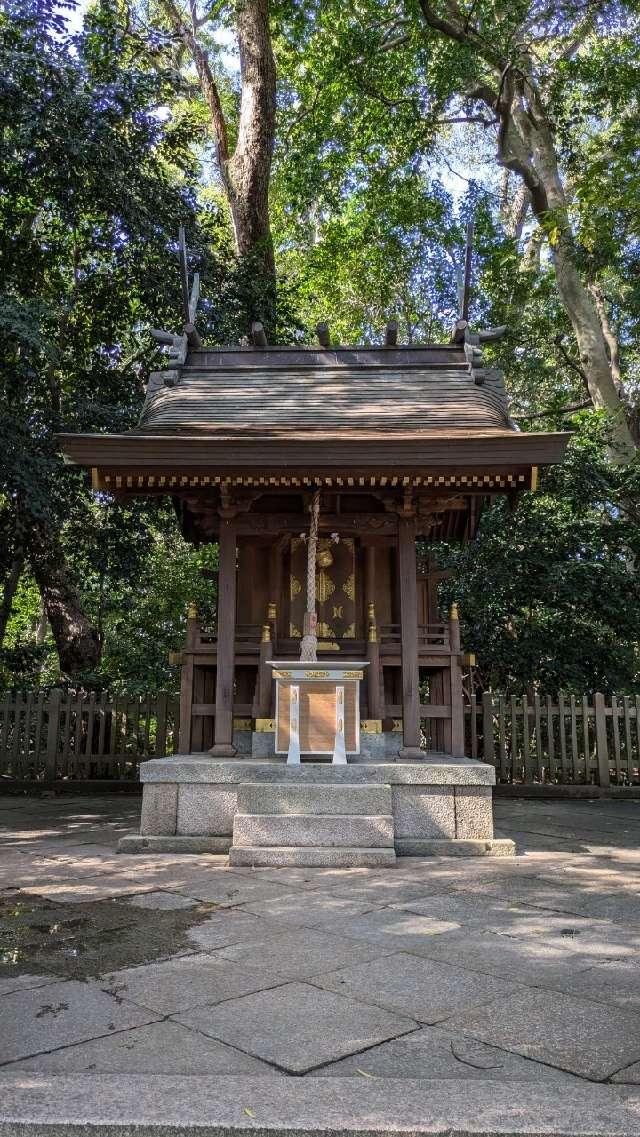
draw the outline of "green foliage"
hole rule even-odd
[[[483,684],[512,689],[632,690],[638,681],[638,472],[614,469],[605,458],[606,424],[589,410],[576,419],[570,408],[587,401],[586,388],[549,259],[553,217],[542,234],[530,220],[514,238],[492,171],[493,129],[446,122],[478,111],[464,92],[485,75],[479,54],[426,29],[417,0],[402,4],[362,0],[353,5],[276,0],[271,7],[278,76],[278,126],[271,191],[271,220],[278,267],[278,282],[265,281],[255,262],[236,259],[202,96],[184,51],[168,33],[158,4],[99,0],[90,5],[81,35],[68,37],[62,5],[49,0],[14,0],[0,14],[0,125],[4,137],[0,179],[0,369],[4,412],[0,420],[0,590],[21,554],[27,554],[0,658],[0,684],[60,682],[51,634],[42,639],[41,600],[29,563],[29,532],[40,522],[57,536],[103,650],[99,668],[81,677],[87,685],[120,691],[174,688],[178,679],[167,653],[181,646],[187,602],[211,606],[215,549],[194,550],[180,538],[170,505],[141,500],[126,505],[90,492],[86,476],[61,464],[54,436],[58,430],[121,431],[137,422],[146,376],[161,358],[147,333],[152,326],[177,327],[181,310],[175,239],[179,223],[186,224],[193,265],[201,274],[200,330],[209,342],[238,343],[252,318],[262,320],[273,343],[309,342],[316,321],[327,318],[335,342],[380,342],[385,321],[396,314],[403,342],[445,339],[455,314],[466,219],[475,216],[473,321],[508,325],[507,337],[486,352],[505,372],[514,417],[524,429],[577,429],[565,465],[544,475],[539,493],[524,495],[514,512],[504,500],[485,512],[476,544],[440,552],[455,574],[443,592],[461,602],[466,647],[477,652]],[[620,348],[625,397],[633,404],[639,385],[638,15],[629,4],[600,6],[583,49],[557,61],[575,28],[579,5],[502,4],[481,0],[470,7],[470,17],[492,49],[524,65],[521,28],[528,20],[537,41],[534,64],[551,110],[562,170],[570,185],[575,254],[585,279],[600,285]],[[231,29],[231,16],[220,5],[216,22],[202,30],[233,137],[237,122],[239,75],[226,66],[219,28]]]
[[[484,514],[476,542],[462,549],[440,549],[441,563],[451,569],[452,576],[442,587],[443,601],[459,600],[465,647],[477,653],[481,685],[495,690],[556,692],[560,689],[581,693],[597,690],[612,692],[634,691],[640,678],[638,631],[640,624],[640,580],[635,568],[640,554],[640,513],[632,503],[638,500],[638,473],[622,472],[604,460],[606,434],[591,415],[574,421],[577,430],[563,464],[544,473],[539,492],[524,494],[515,511],[503,499]]]

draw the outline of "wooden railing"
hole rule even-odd
[[[439,653],[448,653],[450,649],[450,631],[448,623],[418,624],[418,646],[420,651]],[[396,646],[400,649],[401,641],[401,626],[398,622],[394,624],[381,624],[380,629],[380,641],[382,646]]]
[[[465,754],[494,764],[498,783],[638,785],[640,781],[640,696],[603,696],[514,697],[489,693],[480,698],[473,695],[465,704]],[[106,779],[135,780],[139,762],[147,758],[174,754],[178,747],[179,699],[167,694],[112,697],[55,691],[7,694],[0,698],[0,778],[10,781],[56,782],[62,780]],[[447,708],[421,704],[425,744],[437,750],[432,734]],[[400,718],[401,707],[386,707],[386,712]],[[236,705],[233,712],[250,714],[252,708]]]
[[[0,777],[18,780],[52,782],[71,779],[136,779],[138,763],[146,758],[171,754],[177,745],[179,708],[178,698],[166,694],[114,697],[55,691],[8,695],[0,700]]]

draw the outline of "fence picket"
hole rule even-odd
[[[475,693],[472,692],[469,699],[470,707],[470,752],[472,758],[477,759],[478,755],[477,720],[477,699]]]
[[[561,779],[563,783],[569,780],[566,776],[567,757],[566,736],[565,731],[566,727],[565,710],[565,702],[563,694],[559,694],[558,702],[559,718],[560,765],[561,769]]]
[[[622,701],[624,718],[625,744],[625,753],[626,775],[628,783],[632,783],[633,779],[632,747],[631,738],[630,707],[630,701],[628,696],[624,696]]]
[[[554,736],[553,705],[550,696],[547,695],[546,700],[547,738],[548,760],[549,780],[554,782],[555,774],[555,741]]]
[[[531,776],[530,755],[529,720],[529,710],[527,697],[523,695],[522,700],[522,721],[523,725],[522,736],[522,757],[524,781],[534,780]]]
[[[541,732],[541,704],[540,697],[537,693],[534,697],[534,722],[535,736],[536,758],[535,762],[537,775],[539,780],[543,782],[543,754]]]
[[[574,695],[570,695],[570,725],[571,747],[571,765],[572,781],[579,782],[580,769],[579,768],[580,764],[579,760],[577,736],[577,716],[576,699]]]
[[[484,692],[481,703],[473,692],[468,698],[465,713],[470,723],[466,733],[470,755],[495,765],[497,781],[530,783],[551,782],[610,785],[610,759],[618,785],[637,784],[640,779],[640,695],[612,696],[610,707],[601,693],[595,693],[592,701],[585,695],[559,695],[557,705],[550,696],[505,696]],[[168,694],[121,696],[109,701],[108,695],[52,691],[47,696],[41,691],[5,694],[0,701],[0,775],[52,782],[59,778],[100,777],[128,779],[134,777],[139,759],[174,753],[179,735],[179,699]]]
[[[616,784],[621,785],[621,762],[620,739],[618,709],[618,703],[615,694],[611,699],[612,731],[613,737],[614,759],[616,771]]]
[[[20,693],[16,695],[14,704],[13,727],[13,732],[11,750],[11,769],[13,777],[17,777],[20,767],[20,749],[22,722],[23,701],[23,695]]]
[[[588,699],[586,695],[581,699],[582,711],[582,721],[584,768],[585,783],[589,785],[591,772],[591,758],[590,745],[589,722],[589,714]]]

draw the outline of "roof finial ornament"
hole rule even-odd
[[[178,245],[182,301],[183,329],[181,335],[162,329],[151,329],[151,335],[156,341],[170,347],[169,356],[170,362],[179,366],[185,363],[188,350],[199,350],[203,345],[195,326],[195,321],[200,292],[200,273],[194,272],[190,290],[189,286],[188,255],[184,226],[180,225],[178,235]]]
[[[498,341],[507,332],[507,324],[471,332],[469,319],[471,291],[474,222],[472,218],[466,225],[464,272],[458,272],[458,316],[453,325],[449,340],[453,344],[464,344],[466,355],[476,383],[481,386],[484,381],[484,374],[475,371],[475,366],[482,367],[481,343]]]

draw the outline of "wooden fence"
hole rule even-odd
[[[632,785],[640,783],[640,696],[571,696],[523,698],[487,693],[480,698],[472,695],[466,706],[466,753],[495,765],[497,782],[526,784],[543,783],[567,784]],[[179,741],[179,699],[169,695],[109,697],[52,691],[7,695],[0,699],[0,779],[48,782],[93,779],[135,780],[140,760],[174,753]]]
[[[494,764],[497,782],[529,784],[537,783],[614,785],[621,786],[638,784],[640,780],[640,696],[605,696],[597,692],[593,697],[581,696],[536,697],[529,699],[488,693],[481,697],[471,696],[466,711],[467,754]]]
[[[0,702],[0,777],[4,779],[51,782],[62,780],[106,779],[129,780],[137,778],[138,763],[146,758],[173,753],[177,744],[179,707],[178,699],[165,693],[152,696],[127,696],[119,698],[54,691],[6,695]]]

